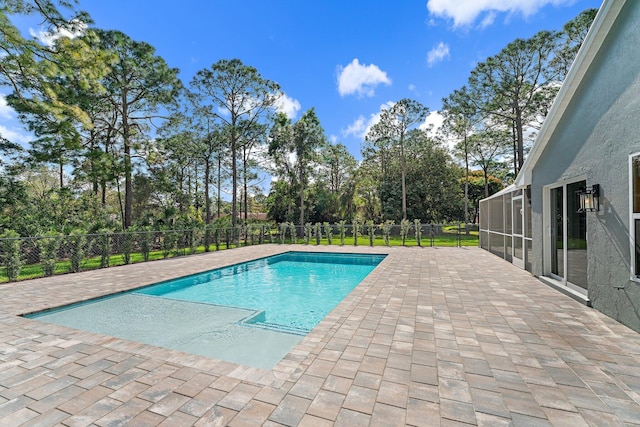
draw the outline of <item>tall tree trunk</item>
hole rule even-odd
[[[237,142],[237,138],[235,124],[235,118],[232,118],[231,141],[231,150],[232,154],[231,158],[232,162],[232,227],[235,227],[237,224],[237,163],[236,165],[237,157],[237,148],[236,146]]]
[[[305,189],[304,182],[304,169],[301,165],[299,174],[300,178],[300,228],[301,226],[300,232],[302,235],[302,231],[304,228],[304,187]]]
[[[125,183],[125,195],[124,218],[124,230],[128,229],[132,223],[132,206],[133,202],[132,181],[132,173],[131,150],[128,133],[129,131],[128,125],[125,125],[124,152],[124,161]]]
[[[484,188],[485,198],[489,197],[488,177],[488,170],[487,168],[483,168],[484,182]]]
[[[514,158],[513,163],[514,172],[514,176],[517,176],[518,172],[518,160],[517,139],[515,121],[512,125],[512,138],[513,154]]]
[[[469,218],[468,206],[469,202],[468,194],[469,180],[469,160],[467,135],[465,129],[464,138],[464,143],[465,165],[465,174],[464,197],[464,210],[465,232],[468,236],[469,233],[469,226],[468,228]]]
[[[64,168],[64,163],[62,154],[60,155],[59,164],[59,187],[61,190],[64,186],[64,171],[63,166]]]
[[[407,220],[407,214],[406,191],[406,169],[403,139],[403,134],[400,138],[401,158],[401,167],[402,181],[401,185],[402,195],[402,215],[403,219]]]
[[[516,127],[517,145],[518,163],[517,161],[518,167],[518,172],[521,170],[524,162],[524,144],[523,129],[522,116],[521,111],[517,110],[516,120],[515,123]]]
[[[221,214],[221,166],[222,162],[220,154],[218,152],[217,165],[218,166],[217,173],[217,218],[220,218]]]
[[[210,173],[210,162],[209,157],[205,162],[205,181],[204,185],[205,189],[204,188],[205,196],[205,224],[210,224],[211,216],[211,202],[209,193],[210,187],[209,189]]]
[[[243,205],[244,217],[245,223],[248,219],[248,186],[246,172],[247,174],[246,167],[245,166],[243,181],[243,194],[244,192],[243,201]]]

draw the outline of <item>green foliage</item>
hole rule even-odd
[[[337,227],[340,239],[340,243],[343,247],[344,245],[346,230],[346,220],[342,220],[338,222]]]
[[[189,249],[189,254],[195,254],[203,239],[204,233],[204,229],[201,227],[195,227],[187,230],[188,245]]]
[[[220,250],[220,246],[221,230],[220,228],[215,228],[214,231],[214,239],[216,250],[216,251]]]
[[[379,226],[382,231],[384,240],[385,246],[389,246],[390,240],[390,236],[394,222],[391,220],[386,220],[386,221],[380,224]]]
[[[358,238],[359,238],[361,234],[360,227],[361,226],[360,222],[357,218],[353,220],[352,227],[352,233],[354,241],[354,246],[358,246]]]
[[[313,231],[313,227],[311,223],[308,222],[304,224],[304,234],[305,244],[307,244],[308,245]]]
[[[110,231],[105,229],[101,229],[99,234],[96,238],[99,248],[101,257],[100,262],[100,268],[104,268],[109,267],[110,258],[111,254],[111,238]]]
[[[411,227],[411,223],[409,220],[403,219],[400,224],[400,231],[402,243],[403,246],[405,246],[407,237],[409,233]]]
[[[320,245],[320,242],[322,238],[322,224],[318,222],[314,224],[314,233],[316,241],[316,245]]]
[[[373,220],[367,220],[365,224],[366,228],[369,238],[369,245],[372,246],[374,245],[375,233],[376,228],[377,228]]]
[[[74,229],[67,237],[67,242],[72,272],[79,272],[81,269],[82,262],[85,256],[86,250],[87,240],[85,231],[80,229]]]
[[[414,219],[414,227],[415,239],[417,243],[418,246],[421,246],[422,228],[420,219]]]
[[[272,225],[270,224],[268,224],[264,227],[266,227],[266,232],[268,233],[269,239],[269,243],[273,244],[274,242],[274,233],[272,229]]]
[[[328,222],[324,222],[323,227],[324,225],[324,233],[327,239],[328,246],[332,244],[333,228],[333,226]]]
[[[59,250],[64,250],[68,257],[56,259],[55,238],[46,239],[49,243],[44,244],[45,238],[41,238],[36,244],[41,255],[40,261],[33,264],[24,265],[19,257],[21,266],[16,277],[16,269],[10,265],[8,269],[5,263],[0,239],[0,282],[9,280],[18,280],[45,276],[53,274],[100,268],[106,265],[100,252],[100,239],[96,240],[98,250],[96,255],[86,255],[94,252],[87,248],[86,238],[93,236],[84,234],[74,235],[85,231],[76,230],[73,235],[62,237],[58,242],[65,242],[64,247]],[[130,257],[132,263],[165,258],[169,256],[177,256],[182,255],[181,251],[161,247],[157,250],[153,250],[151,244],[154,232],[147,226],[134,233],[124,233],[119,240],[120,244],[114,244],[113,254],[117,253],[121,256],[109,258],[109,266],[125,264],[124,243],[127,234],[133,239],[137,239],[141,249],[141,254],[132,253]],[[432,246],[478,246],[478,231],[471,231],[469,235],[461,234],[459,226],[436,226],[438,231],[435,235],[431,235]],[[403,245],[412,246],[419,244],[415,239],[402,240],[398,237],[388,237],[384,244],[391,246]],[[371,233],[371,222],[367,221],[364,225],[370,244],[378,245]],[[343,237],[343,243],[358,245],[353,237]],[[214,237],[222,232],[231,232],[231,229],[223,229],[216,228],[212,230]],[[262,226],[254,224],[251,228],[253,233],[260,231]],[[20,239],[15,239],[18,249],[26,246]],[[204,252],[204,245],[196,248],[195,253]],[[393,224],[389,220],[385,225],[390,228]],[[173,230],[166,231],[178,236]],[[44,248],[50,243],[49,249]],[[112,235],[112,241],[117,240]],[[385,226],[384,222],[379,227]],[[288,225],[285,230],[289,230]],[[162,243],[162,234],[160,239]]]
[[[289,222],[290,236],[291,234],[292,243],[295,244],[297,243],[297,228],[295,223],[291,222],[290,224]]]
[[[204,242],[205,252],[210,252],[210,246],[213,239],[212,238],[213,233],[212,232],[212,228],[210,224],[209,224],[204,227],[203,244]]]
[[[170,230],[164,230],[162,233],[162,252],[165,259],[169,257],[172,252],[177,250],[177,244],[178,236],[176,231]]]
[[[118,235],[117,235],[121,240],[120,245],[122,256],[123,261],[125,265],[131,264],[131,257],[133,250],[136,234],[130,233],[123,233]]]
[[[3,266],[5,267],[7,276],[9,281],[16,281],[19,276],[22,264],[21,253],[21,242],[19,234],[12,230],[6,230],[4,233],[0,234],[0,260]]]
[[[279,231],[280,239],[280,243],[283,244],[285,243],[286,235],[287,232],[289,228],[289,224],[287,222],[283,222],[279,224]]]
[[[56,262],[58,258],[58,252],[62,239],[62,234],[54,232],[49,232],[42,235],[37,241],[37,245],[40,255],[40,261],[45,276],[52,276],[55,272]]]
[[[139,242],[142,255],[145,262],[150,260],[149,258],[152,246],[153,238],[153,232],[149,226],[145,226],[140,228],[139,238]]]

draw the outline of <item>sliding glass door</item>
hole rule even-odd
[[[552,276],[566,284],[575,286],[587,290],[587,249],[586,226],[586,212],[578,212],[578,199],[577,192],[586,186],[586,181],[578,181],[551,188],[549,193],[550,199],[550,216],[549,221],[551,234],[550,243],[550,271]]]

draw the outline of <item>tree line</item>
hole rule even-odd
[[[231,226],[251,220],[251,212],[266,212],[275,223],[293,222],[299,224],[363,220],[382,222],[419,219],[423,222],[474,221],[477,200],[497,191],[521,169],[528,146],[547,111],[595,15],[595,10],[585,11],[558,31],[543,31],[526,40],[516,40],[472,70],[468,83],[443,100],[444,128],[437,134],[423,127],[430,109],[413,99],[402,99],[381,111],[380,120],[370,128],[363,143],[359,163],[343,144],[329,142],[313,107],[295,121],[277,108],[283,93],[278,83],[262,76],[257,69],[237,59],[222,59],[197,72],[189,82],[180,81],[177,68],[173,68],[146,42],[134,40],[120,31],[93,28],[90,16],[75,1],[11,0],[0,6],[0,86],[11,90],[6,100],[35,138],[27,147],[1,137],[0,142],[0,230],[10,229],[25,237],[53,232],[69,234],[72,230],[126,230],[132,227],[165,227],[184,228],[226,220]],[[20,14],[38,17],[50,35],[47,42],[25,37],[11,20]],[[273,177],[268,195],[259,190],[266,174]],[[447,148],[453,140],[455,151]]]

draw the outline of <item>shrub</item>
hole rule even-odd
[[[214,242],[217,252],[220,248],[220,244],[221,232],[220,228],[216,227],[214,230],[213,234],[214,238]]]
[[[339,234],[341,245],[344,245],[344,242],[346,230],[346,221],[344,220],[340,220],[337,226]]]
[[[111,235],[109,234],[109,230],[101,229],[98,236],[96,236],[99,247],[101,257],[100,262],[100,268],[104,268],[109,267],[110,262],[111,248]]]
[[[5,267],[7,276],[10,282],[15,281],[18,279],[22,264],[21,253],[21,240],[19,234],[12,230],[8,230],[0,235],[1,242],[0,247],[0,255],[2,263]]]
[[[421,225],[421,220],[419,219],[414,219],[414,229],[416,241],[418,246],[421,246],[421,238],[422,234]]]
[[[316,245],[320,245],[321,240],[322,236],[322,224],[318,222],[316,222],[314,227],[314,231],[316,243]]]
[[[269,236],[269,240],[272,245],[274,242],[274,235],[272,230],[272,226],[269,224],[267,225],[266,226],[266,232],[267,232]]]
[[[292,240],[292,243],[295,244],[297,243],[297,228],[295,224],[296,223],[290,222],[289,225],[290,232]]]
[[[152,248],[153,237],[153,233],[148,225],[142,228],[143,231],[139,234],[141,252],[143,256],[144,262],[149,261],[150,257],[151,248]]]
[[[305,223],[304,228],[304,236],[305,244],[307,244],[308,246],[309,243],[313,228],[312,229],[312,224],[308,222],[309,223]]]
[[[411,224],[409,220],[403,219],[400,224],[400,234],[401,232],[402,245],[404,246],[409,232],[411,227]]]
[[[332,243],[333,226],[328,222],[324,222],[324,233],[326,236],[328,245],[331,245]]]
[[[185,236],[185,248],[188,248],[188,254],[195,254],[202,238],[203,233],[202,233],[201,229],[196,226],[192,227],[184,232]]]
[[[40,262],[45,276],[51,276],[55,274],[56,261],[58,257],[58,251],[60,247],[62,234],[54,232],[50,232],[44,234],[37,242],[40,255]]]
[[[366,229],[369,239],[369,244],[370,246],[374,246],[375,232],[376,227],[373,221],[374,220],[369,220],[364,224],[366,225]]]
[[[131,263],[131,255],[133,251],[135,234],[131,232],[127,232],[119,234],[121,241],[121,249],[123,262],[127,265]]]
[[[169,254],[176,248],[177,240],[177,235],[175,231],[169,230],[165,230],[162,235],[162,246],[163,258],[168,258]]]
[[[86,252],[86,248],[85,246],[87,242],[86,236],[84,230],[74,230],[67,236],[69,247],[69,252],[71,267],[72,272],[79,272],[81,268],[81,264],[84,258]]]
[[[358,238],[360,235],[360,223],[357,218],[353,220],[352,228],[352,232],[354,240],[354,246],[358,246]]]
[[[394,223],[392,220],[387,220],[379,226],[381,228],[383,235],[384,241],[386,246],[390,246],[390,236]]]
[[[285,243],[286,235],[289,225],[287,222],[282,222],[284,223],[280,223],[279,226],[280,238],[281,244],[284,244]]]

